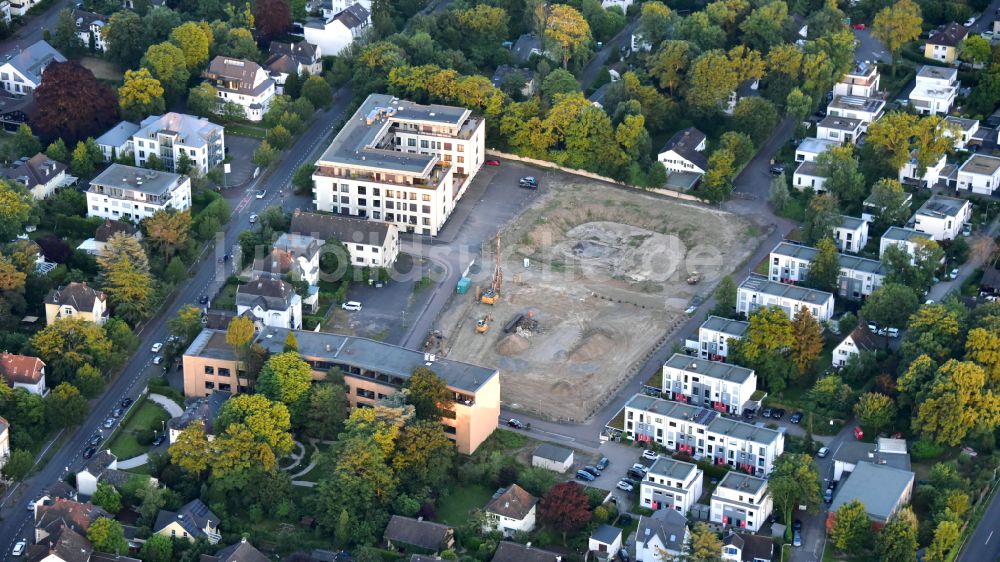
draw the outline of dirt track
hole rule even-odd
[[[585,420],[659,341],[684,318],[684,311],[694,299],[706,296],[722,276],[735,269],[758,243],[758,233],[746,220],[723,212],[618,189],[573,176],[552,174],[546,179],[549,192],[502,233],[501,265],[504,277],[500,300],[494,307],[476,302],[475,287],[466,295],[456,297],[442,316],[443,352],[451,358],[498,368],[501,372],[503,404],[555,419]],[[495,259],[492,252],[484,256],[475,283],[486,289]],[[505,334],[504,325],[518,315],[525,315],[524,327]],[[487,334],[475,333],[476,320],[491,315]],[[689,285],[686,280],[695,271],[702,277],[698,285]]]

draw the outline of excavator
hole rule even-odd
[[[495,265],[491,284],[490,288],[483,292],[480,300],[484,304],[494,305],[500,299],[500,288],[503,280],[503,276],[500,264],[501,257],[500,253],[501,245],[500,233],[498,232],[495,238]]]
[[[489,329],[489,322],[493,321],[492,315],[488,314],[481,319],[477,321],[475,329],[477,333],[482,334],[486,333]]]

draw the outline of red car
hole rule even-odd
[[[857,23],[859,24],[854,24],[852,27],[857,30],[863,30],[866,28],[865,24],[861,23]]]
[[[484,163],[488,166],[500,166],[500,161],[498,160],[492,159],[494,160],[488,160]]]

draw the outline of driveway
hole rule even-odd
[[[885,46],[871,35],[870,27],[863,30],[853,29],[855,37],[860,43],[855,50],[855,60],[860,61],[882,62],[886,63],[890,63],[890,55]]]
[[[260,144],[261,140],[248,137],[227,134],[225,139],[230,168],[230,173],[225,175],[225,189],[234,189],[246,186],[253,178],[253,172],[257,167],[252,160],[252,155]]]
[[[974,252],[970,252],[970,256],[966,263],[959,267],[959,274],[957,278],[953,280],[943,280],[931,287],[926,298],[932,300],[939,302],[952,292],[959,292],[963,283],[977,268],[981,267],[988,256],[982,255],[978,255]],[[991,238],[995,238],[1000,230],[1000,217],[996,217],[985,231],[976,232],[973,237],[969,239],[969,243],[970,247],[975,247],[976,243],[972,240],[982,237]]]

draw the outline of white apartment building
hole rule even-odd
[[[774,430],[746,423],[736,419],[723,416],[717,411],[636,393],[625,405],[623,426],[613,430],[621,430],[628,438],[641,442],[654,442],[670,450],[703,457],[710,462],[759,476],[771,473],[775,459],[784,451],[784,429]]]
[[[865,123],[862,119],[834,115],[830,114],[818,123],[816,135],[817,139],[834,141],[840,144],[846,142],[855,144],[860,136],[866,131]]]
[[[850,95],[835,95],[833,99],[828,105],[827,111],[828,116],[843,117],[862,121],[862,127],[866,131],[868,125],[877,120],[882,114],[885,107],[885,101],[879,98],[865,97]]]
[[[94,50],[98,52],[105,52],[107,45],[103,35],[103,31],[109,19],[99,14],[74,9],[73,14],[75,21],[78,36],[84,48],[88,48],[92,39],[94,43]]]
[[[944,128],[943,134],[946,136],[955,136],[955,141],[954,148],[957,150],[967,150],[968,144],[979,130],[980,123],[978,119],[969,119],[952,116],[948,116],[944,118],[944,124],[949,126]]]
[[[838,296],[854,300],[859,300],[869,295],[883,283],[887,273],[881,262],[839,252],[838,259],[840,267],[840,275],[838,281]],[[811,263],[818,253],[815,248],[782,241],[770,253],[770,264],[769,277],[770,281],[790,284],[801,283],[807,279]]]
[[[680,461],[662,455],[650,467],[645,477],[640,484],[640,498],[642,507],[654,510],[671,509],[685,515],[702,495],[703,481],[703,471],[694,464]]]
[[[773,502],[768,493],[767,479],[731,471],[724,476],[712,493],[710,507],[710,521],[723,526],[750,532],[757,532],[772,512]]]
[[[880,259],[890,245],[896,245],[905,249],[911,256],[915,256],[917,241],[927,241],[932,239],[928,234],[911,229],[893,226],[887,229],[880,239],[879,253]]]
[[[305,23],[303,30],[305,40],[317,46],[327,55],[338,55],[368,28],[371,24],[371,16],[370,11],[360,4],[354,4],[337,13],[322,19],[311,19]]]
[[[939,195],[935,194],[920,207],[909,221],[908,226],[919,232],[927,234],[935,241],[950,240],[960,235],[963,225],[971,221],[972,211],[971,203],[967,200]]]
[[[814,161],[802,161],[793,173],[793,186],[800,190],[810,189],[819,192],[825,192],[825,177],[819,171],[818,164]]]
[[[380,94],[371,94],[340,131],[316,163],[317,169],[313,176],[316,209],[321,211],[388,222],[407,232],[436,236],[485,159],[485,121],[472,115],[469,109],[439,105],[421,105]]]
[[[140,125],[127,121],[122,121],[99,137],[95,141],[102,153],[104,162],[110,162],[115,159],[124,154],[134,152],[133,136],[139,131]]]
[[[866,247],[869,237],[869,223],[863,219],[841,215],[841,223],[834,227],[834,239],[839,251],[851,253],[858,253]]]
[[[703,359],[697,359],[676,352],[665,363],[662,368],[662,382],[661,391],[664,396],[674,400],[716,410],[724,413],[739,414],[757,389],[757,377],[755,371],[741,366]]]
[[[299,330],[302,326],[302,300],[291,284],[279,279],[269,278],[258,278],[245,285],[240,285],[237,289],[236,295],[237,315],[248,314],[260,321],[264,326]]]
[[[251,121],[260,121],[267,110],[275,94],[275,83],[261,66],[252,61],[221,56],[216,56],[211,62],[204,75],[218,91],[220,107],[227,102],[235,103],[243,108],[246,118]]]
[[[183,211],[192,207],[191,182],[189,177],[168,172],[151,170],[116,164],[112,164],[93,180],[87,193],[88,216],[137,222],[149,217],[159,211],[171,209]]]
[[[809,138],[804,138],[796,148],[795,157],[795,162],[814,162],[818,159],[819,155],[829,150],[834,147],[841,145],[841,142],[827,139]]]
[[[225,138],[224,127],[213,123],[205,118],[171,112],[160,116],[149,116],[142,121],[137,131],[133,134],[132,143],[135,162],[137,166],[143,166],[154,153],[169,171],[176,172],[182,156],[187,154],[192,166],[191,170],[203,177],[210,169],[221,164],[225,157]]]
[[[973,154],[957,171],[957,189],[969,191],[978,195],[992,195],[997,189],[1000,178],[1000,158],[983,154]]]
[[[398,256],[399,250],[398,228],[393,224],[379,221],[345,217],[334,215],[303,212],[296,208],[292,218],[290,232],[315,238],[322,244],[334,240],[342,242],[349,253],[350,262],[357,267],[392,268]]]
[[[920,175],[916,151],[913,151],[909,160],[899,169],[898,176],[898,180],[902,183],[912,184],[923,187],[932,187],[936,185],[942,177],[942,173],[946,165],[946,158],[945,153],[941,155],[938,161],[927,166],[922,176]]]
[[[833,88],[833,92],[834,96],[851,96],[865,98],[870,98],[875,97],[879,90],[880,76],[876,65],[865,62],[859,62],[838,81]]]
[[[920,69],[915,78],[915,86],[909,95],[909,103],[919,114],[928,115],[947,114],[955,101],[960,84],[958,80],[957,69],[925,65]]]
[[[0,83],[5,91],[16,96],[22,96],[32,92],[41,82],[43,73],[46,67],[53,62],[66,62],[66,58],[44,40],[41,40],[22,50],[16,49],[7,53],[8,59],[0,67]],[[23,0],[27,2],[32,0]]]
[[[800,308],[806,308],[819,322],[824,322],[830,319],[833,314],[834,304],[834,296],[830,293],[769,280],[767,277],[757,274],[751,274],[738,288],[737,311],[749,316],[762,307],[773,306],[780,307],[792,319]]]
[[[749,326],[748,322],[724,318],[717,316],[709,316],[699,328],[697,346],[699,358],[717,361],[724,360],[728,355],[729,339],[742,340]]]

